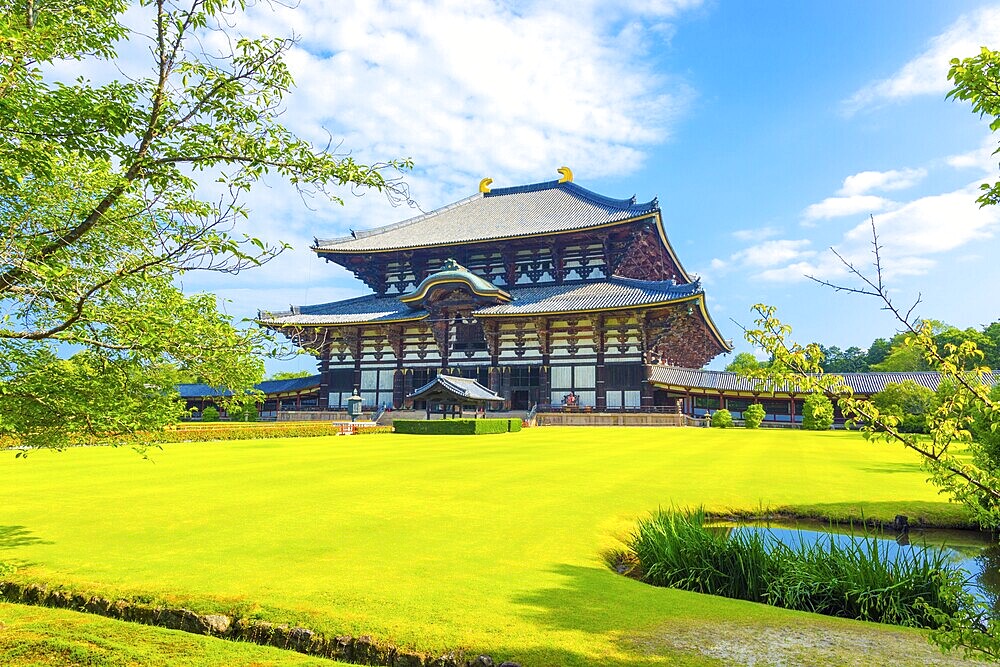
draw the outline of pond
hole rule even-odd
[[[868,534],[877,536],[891,557],[905,557],[912,549],[935,548],[943,549],[954,567],[966,574],[966,589],[982,601],[985,606],[991,609],[993,617],[1000,617],[1000,545],[994,537],[977,531],[961,530],[918,529],[914,527],[907,532],[897,535],[892,531],[881,532],[870,529]],[[711,526],[733,531],[761,532],[766,537],[792,547],[802,543],[808,544],[833,541],[844,546],[864,533],[862,527],[848,527],[799,522],[739,523],[716,522]]]

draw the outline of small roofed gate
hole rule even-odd
[[[418,389],[406,398],[415,401],[426,401],[426,419],[431,419],[432,405],[440,405],[443,418],[447,418],[449,412],[454,417],[462,417],[464,405],[485,406],[491,403],[503,403],[504,399],[472,379],[445,375],[437,375],[434,379]]]

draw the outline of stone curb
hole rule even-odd
[[[310,629],[218,614],[201,615],[187,609],[158,607],[122,600],[110,600],[101,597],[50,589],[42,585],[0,581],[0,598],[9,602],[73,610],[122,620],[236,641],[243,641],[356,664],[392,667],[521,667],[518,663],[507,661],[498,664],[487,654],[468,658],[460,651],[434,656],[398,648],[365,635],[355,637],[346,635],[329,638]]]

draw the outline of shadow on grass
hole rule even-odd
[[[20,547],[38,544],[52,544],[52,542],[44,540],[34,535],[25,526],[17,525],[0,525],[0,575],[9,574],[12,568],[16,569],[30,566],[35,564],[15,557],[9,552]]]
[[[552,629],[581,631],[597,634],[631,630],[642,625],[642,618],[637,618],[636,607],[645,604],[643,586],[618,575],[607,569],[596,567],[585,567],[563,564],[554,567],[549,570],[565,578],[560,586],[540,589],[514,598],[515,603],[525,606],[522,614],[533,622]],[[658,590],[649,586],[650,591]]]
[[[37,544],[51,544],[52,542],[43,540],[35,536],[26,527],[18,525],[12,525],[8,526],[0,525],[0,549],[13,549],[19,547]]]
[[[644,647],[639,639],[649,631],[650,625],[658,625],[679,618],[679,612],[668,607],[663,599],[664,589],[646,585],[616,574],[609,569],[562,564],[548,569],[563,579],[558,585],[537,590],[514,598],[514,602],[522,606],[520,615],[543,630],[581,632],[595,636],[593,641],[583,640],[577,652],[563,646],[539,647],[533,650],[497,648],[496,653],[527,665],[599,665],[613,667],[625,667],[631,665],[703,665],[716,663],[695,651],[666,646]],[[704,609],[686,609],[697,617]],[[607,642],[603,650],[597,636],[603,637]],[[627,655],[608,655],[606,650]],[[683,596],[696,595],[678,591]]]

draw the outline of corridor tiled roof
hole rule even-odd
[[[569,182],[551,181],[509,188],[497,188],[487,193],[480,193],[434,211],[400,222],[368,230],[354,230],[351,236],[332,239],[317,239],[313,248],[317,253],[351,253],[456,244],[582,229],[623,221],[649,215],[659,210],[657,199],[637,204],[635,198],[614,200]]]
[[[657,385],[723,392],[753,392],[763,390],[764,393],[789,393],[789,386],[767,386],[759,389],[756,382],[731,372],[693,369],[660,365],[651,368],[650,382]],[[856,395],[869,395],[883,391],[888,383],[899,383],[909,380],[932,390],[936,390],[940,381],[940,375],[935,372],[869,372],[838,374]],[[991,385],[1000,382],[1000,371],[994,371],[983,376],[983,382]]]
[[[314,389],[319,388],[321,376],[317,374],[305,377],[280,380],[267,380],[255,385],[256,389],[267,395]],[[203,383],[177,384],[178,392],[183,399],[210,398],[215,397],[219,398],[232,396],[232,392],[227,389],[215,388]]]

